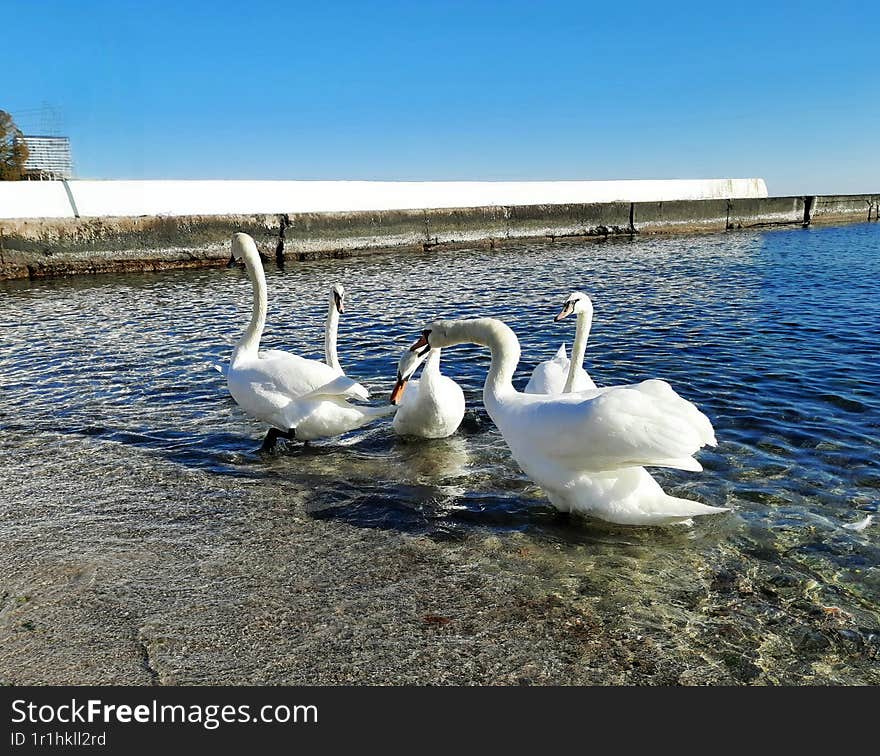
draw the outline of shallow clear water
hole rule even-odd
[[[399,353],[431,318],[488,315],[504,319],[520,336],[523,354],[516,380],[521,389],[535,365],[573,338],[574,321],[552,322],[567,294],[575,288],[591,293],[596,311],[585,366],[599,386],[661,376],[712,418],[720,445],[699,455],[705,472],[655,471],[667,492],[733,508],[732,514],[700,519],[693,530],[629,529],[561,518],[516,467],[480,402],[488,355],[471,345],[444,350],[443,369],[463,386],[469,408],[458,435],[436,442],[397,439],[386,419],[341,439],[261,457],[256,450],[266,428],[242,415],[212,364],[225,362],[250,313],[250,287],[243,270],[213,270],[77,278],[0,284],[0,434],[4,446],[28,444],[39,455],[39,439],[60,436],[80,445],[87,460],[95,439],[137,449],[162,461],[210,474],[271,483],[280,499],[295,491],[307,495],[307,511],[315,518],[457,540],[479,533],[522,533],[562,582],[588,573],[597,599],[624,603],[635,628],[676,621],[676,596],[694,569],[717,568],[723,598],[726,572],[741,570],[785,605],[810,600],[803,617],[832,606],[845,608],[853,655],[841,654],[824,679],[855,682],[870,678],[846,671],[876,657],[880,587],[880,523],[859,532],[842,527],[877,512],[880,487],[880,372],[876,361],[880,336],[880,224],[847,227],[592,243],[528,243],[496,249],[386,254],[267,268],[270,305],[263,345],[320,358],[328,288],[339,280],[349,293],[340,328],[339,353],[345,371],[371,388],[376,402],[387,401]],[[753,606],[731,620],[741,634],[750,628],[758,644],[766,618]],[[799,646],[789,638],[785,648],[762,652],[786,668]],[[102,471],[102,486],[126,485],[111,469]],[[653,596],[661,605],[638,611],[638,597]],[[750,655],[752,641],[742,640],[735,653]]]

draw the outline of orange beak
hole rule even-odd
[[[398,404],[404,392],[407,383],[407,379],[399,378],[398,379],[391,393],[390,402],[393,406]]]
[[[574,311],[574,305],[567,301],[560,313],[555,316],[554,322],[558,322],[565,318]]]
[[[410,348],[410,352],[416,352],[420,349],[429,345],[427,337],[423,333],[419,338]]]

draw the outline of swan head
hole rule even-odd
[[[437,349],[455,344],[460,343],[460,339],[454,339],[451,334],[452,327],[457,323],[461,323],[464,321],[442,320],[435,320],[430,323],[422,330],[420,338],[409,347],[409,351],[422,357],[425,357],[431,349]]]
[[[424,334],[419,340],[409,347],[405,349],[398,363],[397,370],[397,381],[391,394],[390,400],[391,404],[398,405],[408,382],[419,366],[426,358],[431,351],[431,347],[423,345],[419,346],[424,338]]]
[[[334,284],[331,288],[331,299],[338,313],[343,314],[345,310],[345,304],[344,300],[345,296],[345,288],[340,284]]]
[[[561,311],[554,317],[554,322],[558,322],[562,320],[572,313],[586,313],[592,316],[593,310],[593,306],[590,297],[584,293],[576,291],[571,293],[566,300]]]
[[[238,262],[243,260],[248,254],[252,258],[259,257],[255,242],[251,236],[245,233],[239,232],[233,235],[231,245],[231,255],[226,267],[234,267]]]

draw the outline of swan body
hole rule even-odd
[[[681,398],[665,381],[649,380],[638,384],[556,395],[522,394],[513,388],[511,380],[521,352],[515,333],[501,321],[489,318],[461,320],[438,320],[429,325],[413,349],[446,347],[461,343],[477,343],[489,347],[493,360],[482,391],[485,406],[523,471],[544,489],[552,503],[562,511],[575,512],[622,524],[651,525],[688,521],[693,516],[723,512],[727,510],[667,495],[642,467],[657,466],[699,471],[702,467],[693,456],[702,446],[716,444],[710,421],[692,404]]]
[[[577,324],[571,359],[567,358],[564,342],[552,359],[543,362],[536,366],[525,389],[525,393],[538,394],[558,394],[566,392],[595,389],[596,385],[582,365],[592,322],[593,312],[592,302],[588,296],[580,292],[574,292],[569,297],[562,310],[554,320],[558,322],[573,312],[577,314]]]
[[[525,388],[525,393],[536,394],[557,394],[562,392],[569,371],[570,361],[567,355],[564,342],[552,359],[543,361],[535,367]]]
[[[400,402],[392,424],[394,431],[399,435],[407,435],[433,439],[449,437],[458,429],[465,413],[465,400],[463,390],[455,381],[440,372],[441,349],[432,349],[420,354],[406,349],[398,365],[398,381],[392,394],[392,402]],[[426,361],[419,381],[408,380],[422,361]]]
[[[259,351],[259,343],[265,324],[267,304],[266,280],[255,243],[248,234],[238,233],[232,237],[232,258],[243,260],[253,287],[253,309],[250,323],[234,350],[227,372],[227,386],[233,398],[248,415],[269,425],[271,429],[264,446],[271,447],[279,435],[292,434],[301,441],[335,436],[362,426],[376,418],[390,413],[387,407],[363,407],[349,404],[348,399],[369,399],[367,389],[325,363],[278,350]]]
[[[674,508],[680,513],[687,513],[695,503],[688,500],[669,497],[644,467],[628,467],[620,470],[582,475],[577,484],[582,491],[587,490],[600,509],[607,510],[616,521],[620,522],[627,517],[636,525],[642,519],[666,512]],[[578,370],[584,372],[581,366],[592,321],[593,309],[591,299],[585,294],[577,291],[570,294],[554,321],[558,322],[575,312],[577,316],[577,325],[572,359],[568,366],[568,372],[563,381],[562,393],[578,392],[579,381]],[[643,390],[654,391],[661,400],[669,385],[662,382],[648,382],[642,385]],[[562,497],[557,500],[557,506],[562,509],[570,509],[570,503]],[[691,518],[675,519],[669,523],[689,523]]]

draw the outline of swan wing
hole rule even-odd
[[[707,443],[705,429],[708,419],[694,407],[679,397],[661,400],[649,390],[642,391],[639,384],[634,387],[611,388],[597,395],[592,392],[546,397],[531,397],[505,419],[505,436],[513,431],[515,445],[523,452],[550,458],[570,469],[602,471],[631,466],[665,466],[697,471],[703,468],[691,456]],[[694,413],[698,413],[705,421],[694,422]]]
[[[293,399],[316,390],[330,383],[340,376],[338,372],[321,361],[304,358],[291,353],[279,350],[270,350],[260,353],[258,359],[251,364],[251,370],[259,372],[263,377],[263,382],[272,382],[278,390]]]
[[[708,417],[703,413],[692,403],[682,398],[666,381],[659,379],[649,379],[633,386],[644,393],[661,401],[670,403],[675,406],[678,412],[682,413],[700,434],[703,444],[715,447],[717,443],[713,428]]]
[[[365,400],[369,399],[370,395],[368,390],[358,382],[344,375],[338,375],[337,377],[325,384],[297,398],[300,399],[323,398],[351,398]]]

